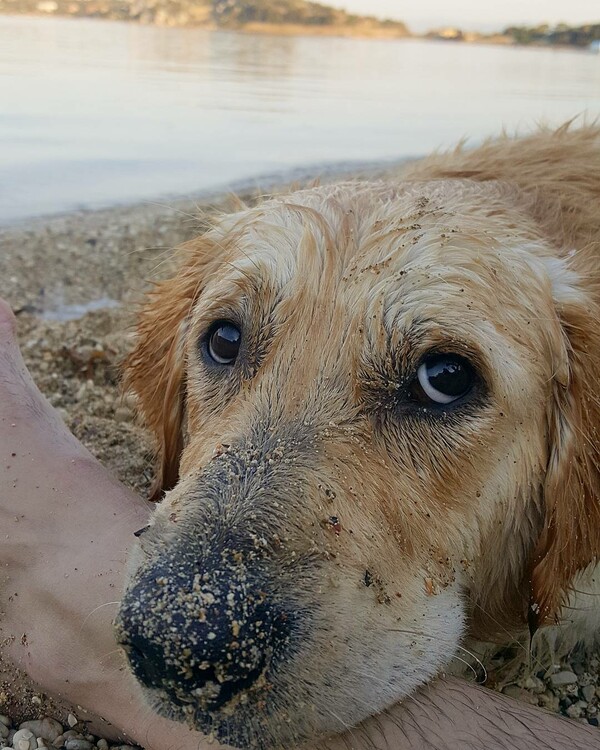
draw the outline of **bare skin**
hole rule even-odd
[[[169,746],[170,725],[154,717],[142,703],[126,672],[119,671],[122,664],[111,630],[111,619],[121,590],[127,551],[134,539],[133,532],[145,524],[149,512],[144,503],[117,483],[71,434],[34,385],[22,361],[15,339],[12,315],[4,303],[0,309],[0,350],[3,356],[0,371],[0,454],[3,463],[0,517],[3,531],[2,548],[2,621],[3,659],[11,662],[46,691],[72,705],[89,706],[120,729],[139,722],[135,739],[143,743],[150,726],[157,748]],[[98,721],[94,722],[99,731],[107,731]]]
[[[18,670],[42,690],[89,723],[92,730],[109,737],[121,736],[150,750],[185,748],[217,750],[218,745],[180,725],[158,718],[145,704],[116,647],[111,624],[123,584],[127,552],[134,539],[133,532],[146,524],[150,507],[118,483],[67,430],[59,416],[38,391],[24,365],[15,338],[14,318],[7,304],[0,300],[0,489],[2,616],[0,622],[2,672]],[[600,748],[600,731],[545,713],[467,683],[441,679],[421,689],[417,695],[344,736],[326,742],[321,749],[369,748],[403,750],[528,749]]]

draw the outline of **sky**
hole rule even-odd
[[[447,25],[458,26],[464,29],[487,31],[499,30],[510,24],[534,25],[545,22],[552,24],[562,21],[574,25],[592,21],[600,23],[600,3],[596,0],[504,0],[500,3],[493,0],[405,0],[328,0],[322,0],[327,4],[356,13],[397,19],[406,22],[412,31],[419,32]]]

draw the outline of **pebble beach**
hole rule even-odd
[[[25,360],[42,392],[59,412],[70,429],[119,480],[141,494],[147,491],[152,475],[150,438],[136,420],[132,402],[119,391],[119,363],[130,346],[136,305],[151,281],[168,275],[173,266],[172,249],[202,231],[208,215],[227,209],[231,199],[223,195],[201,201],[184,200],[141,204],[98,211],[87,211],[45,219],[37,219],[0,229],[0,295],[7,299],[17,316],[19,337]],[[544,670],[519,660],[518,650],[502,649],[486,661],[487,685],[516,699],[597,726],[600,703],[600,654],[573,656]],[[43,696],[32,693],[17,713],[11,712],[14,702],[0,690],[0,746],[26,750],[44,747],[71,750],[125,748],[89,734],[75,715],[50,717]],[[255,201],[254,193],[242,197]]]

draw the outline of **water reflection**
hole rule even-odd
[[[93,205],[171,193],[195,191],[266,172],[281,172],[298,165],[357,160],[376,160],[420,154],[468,135],[475,141],[506,127],[529,126],[543,119],[557,124],[582,111],[600,114],[600,69],[597,56],[565,50],[518,49],[425,42],[358,40],[335,38],[254,36],[229,32],[148,27],[131,24],[80,20],[0,17],[0,219],[66,209],[76,204]]]

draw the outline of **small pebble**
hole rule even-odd
[[[63,726],[57,721],[49,717],[45,717],[42,719],[23,722],[20,726],[20,729],[29,729],[37,738],[41,738],[51,743],[63,733]]]
[[[555,688],[573,684],[577,682],[577,676],[573,672],[569,671],[561,671],[551,675],[549,679],[550,684]]]
[[[97,744],[97,748],[100,750],[108,750],[108,744],[106,740],[102,738],[98,740]]]
[[[557,713],[559,709],[559,698],[548,690],[545,693],[539,696],[539,705],[555,713]]]
[[[0,721],[0,739],[7,739],[10,731],[8,727],[2,723]]]
[[[589,703],[593,698],[595,694],[595,687],[592,683],[581,688],[581,692],[585,700]]]
[[[571,718],[580,718],[582,713],[581,709],[577,704],[573,704],[566,709],[566,714]]]
[[[127,422],[132,420],[131,412],[128,408],[123,406],[120,406],[115,409],[114,413],[114,417],[117,422]]]
[[[67,718],[67,722],[70,727],[74,727],[78,722],[77,718],[71,713],[69,713]]]
[[[14,735],[12,739],[12,745],[15,750],[37,750],[37,741],[32,731],[28,729],[19,729]]]
[[[539,678],[535,676],[529,676],[524,683],[524,688],[536,694],[542,694],[545,690],[545,685],[543,681]]]
[[[69,738],[65,743],[65,750],[92,750],[93,746],[92,743],[87,740],[83,739],[79,739]]]

